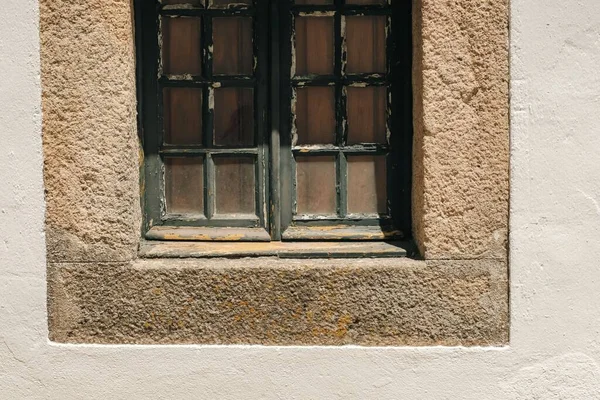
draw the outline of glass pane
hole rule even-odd
[[[335,156],[300,156],[296,158],[297,182],[296,192],[297,198],[297,214],[336,214],[336,171]]]
[[[179,214],[204,214],[204,204],[203,199],[204,193],[203,180],[203,159],[198,157],[193,158],[167,158],[164,160],[165,168],[165,192],[167,207],[167,212]]]
[[[374,213],[387,214],[386,161],[385,156],[348,156],[348,209],[349,213],[362,213],[369,214]]]
[[[250,157],[215,157],[216,203],[216,214],[250,214],[255,215],[255,165],[254,158]]]
[[[346,0],[346,4],[359,5],[366,5],[375,4],[380,5],[387,4],[387,0]]]
[[[221,8],[239,5],[248,5],[252,4],[252,0],[213,0],[209,3],[213,6]]]
[[[166,88],[163,90],[165,143],[174,144],[198,144],[202,142],[202,89],[194,88]]]
[[[296,100],[296,118],[297,140],[298,144],[333,144],[335,141],[336,122],[335,117],[335,91],[334,87],[306,87],[297,89]]]
[[[348,144],[369,143],[386,143],[386,111],[387,107],[386,103],[387,91],[387,87],[347,87],[347,94],[348,135]]]
[[[333,4],[333,0],[296,0],[295,3],[299,5],[328,5]]]
[[[161,3],[165,5],[185,4],[187,4],[195,6],[202,6],[204,1],[200,0],[162,0]]]
[[[310,74],[325,75],[331,75],[334,71],[334,19],[331,17],[297,17],[295,25],[296,39],[295,45],[296,49],[296,75],[306,75]]]
[[[214,91],[215,106],[214,111],[214,127],[215,131],[214,144],[220,146],[233,146],[254,145],[254,108],[253,89],[249,88],[221,88]]]
[[[359,16],[357,17],[346,17],[347,66],[345,70],[349,73],[386,73],[386,17],[382,16]]]
[[[252,74],[253,68],[253,49],[252,18],[230,17],[224,18],[213,18],[213,73],[218,74],[241,75],[248,75]]]
[[[202,60],[201,37],[202,28],[200,18],[179,17],[177,18],[164,17],[162,20],[162,56],[163,72],[166,74],[185,74],[200,75],[202,71]]]

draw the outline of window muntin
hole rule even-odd
[[[215,2],[165,0],[160,4],[144,7],[144,119],[146,164],[146,232],[161,226],[161,233],[178,226],[205,228],[197,238],[211,238],[211,228],[228,227],[255,233],[264,228],[259,240],[392,239],[404,237],[409,230],[410,147],[410,125],[406,119],[410,105],[409,46],[401,47],[400,33],[394,32],[404,8],[384,1],[335,0]],[[232,235],[232,239],[253,240],[257,235]],[[168,235],[156,235],[156,231],[146,237],[169,239]],[[222,231],[214,230],[216,240],[223,240]],[[202,198],[194,200],[184,198],[199,195],[201,187]]]

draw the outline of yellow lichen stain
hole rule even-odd
[[[345,314],[338,318],[336,323],[335,328],[331,327],[314,326],[311,330],[313,336],[321,336],[334,337],[338,339],[342,339],[348,334],[349,328],[353,320],[352,316]],[[312,322],[312,315],[311,320]]]
[[[152,289],[152,293],[157,296],[159,296],[163,294],[163,289],[159,287],[156,287]]]
[[[307,311],[306,314],[306,320],[310,323],[312,323],[314,318],[314,312],[312,311]]]
[[[348,332],[348,328],[352,321],[353,320],[351,316],[346,314],[347,315],[344,315],[338,319],[337,328],[335,331],[335,335],[339,338],[345,337]]]

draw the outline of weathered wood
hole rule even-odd
[[[145,235],[147,240],[174,241],[202,241],[233,242],[256,241],[270,241],[270,234],[263,228],[243,228],[221,227],[184,227],[186,226],[174,227],[157,226],[150,229]]]
[[[352,240],[368,241],[395,240],[404,238],[403,232],[392,228],[383,228],[379,226],[363,226],[341,225],[331,225],[329,226],[292,226],[285,230],[282,236],[283,240],[331,240],[335,241]]]

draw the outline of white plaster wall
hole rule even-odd
[[[48,343],[45,316],[45,276],[38,25],[37,0],[3,0],[0,21],[0,337],[0,399],[135,399],[139,398],[196,399],[310,398],[405,399],[600,399],[600,217],[600,2],[596,0],[513,0],[511,25],[512,97],[511,298],[511,345],[505,349],[468,348],[284,348],[189,346],[73,346]]]

